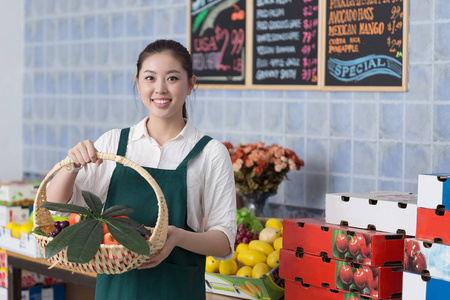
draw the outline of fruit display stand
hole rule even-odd
[[[262,299],[267,300],[280,299],[284,294],[284,289],[277,285],[276,282],[279,281],[278,272],[278,266],[260,279],[227,275],[223,275],[216,273],[205,272],[205,277],[206,291],[244,299]]]
[[[420,275],[406,272],[404,272],[403,281],[403,299],[426,300],[448,300],[450,293],[450,281],[436,279],[434,278],[424,277]]]
[[[300,253],[285,249],[280,249],[280,276],[286,280],[297,281],[307,284],[345,291],[353,292],[362,295],[378,299],[389,298],[400,298],[402,291],[402,283],[403,267],[384,267],[366,266],[354,263],[347,262],[309,254]],[[373,290],[377,291],[376,295],[372,294]]]
[[[360,229],[352,227],[330,224],[320,220],[308,219],[285,219],[283,222],[284,239],[283,240],[283,248],[294,251],[329,257],[335,259],[348,261],[352,261],[368,265],[377,266],[390,266],[401,265],[403,260],[403,253],[404,235],[377,231]]]
[[[4,227],[0,227],[0,247],[5,249],[11,251],[34,258],[38,258],[43,257],[42,253],[39,247],[35,238],[32,234],[21,233],[20,238],[12,237],[11,230]]]
[[[325,205],[325,222],[335,224],[344,225],[361,228],[373,229],[393,233],[400,233],[414,236],[416,232],[417,196],[409,193],[393,192],[375,192],[362,194],[352,193],[326,194]]]

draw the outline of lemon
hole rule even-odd
[[[276,267],[279,263],[279,251],[274,250],[272,253],[268,255],[267,259],[267,263],[270,268],[272,268]]]
[[[248,266],[243,266],[237,271],[236,276],[243,277],[252,277],[252,267]]]
[[[16,238],[20,238],[21,237],[21,233],[19,229],[20,227],[20,226],[13,222],[9,222],[6,226],[6,228],[11,230],[11,236]]]
[[[23,224],[22,223],[19,227],[19,231],[22,233],[24,233],[28,234],[32,231],[33,227],[33,223],[27,222]]]
[[[246,250],[250,249],[249,248],[249,244],[244,243],[240,243],[236,248],[235,252],[239,253],[240,252]]]
[[[271,218],[266,221],[265,225],[266,229],[268,227],[272,227],[279,231],[281,230],[282,226],[282,222],[279,220],[275,218]]]
[[[213,256],[207,256],[206,258],[205,271],[208,272],[213,273],[217,273],[219,272],[220,260],[215,259]]]
[[[219,273],[223,275],[235,275],[238,270],[238,266],[235,260],[233,259],[228,259],[230,260],[220,261],[219,269]]]
[[[269,272],[269,268],[267,264],[265,263],[257,263],[253,268],[252,273],[252,277],[258,279],[262,277],[262,276],[268,272]]]
[[[268,243],[263,241],[257,240],[253,240],[249,243],[248,248],[248,249],[260,251],[266,255],[268,255],[274,251],[274,248]]]
[[[257,263],[266,262],[267,256],[263,253],[259,251],[255,250],[249,250],[251,249],[240,252],[238,255],[238,261],[243,264],[249,266],[254,267]]]
[[[273,245],[274,241],[279,237],[281,236],[281,232],[278,230],[272,227],[266,227],[260,232],[259,239],[260,241],[264,241],[270,243],[268,244]]]
[[[279,251],[282,247],[282,237],[279,237],[274,241],[273,246],[274,250],[275,250]]]

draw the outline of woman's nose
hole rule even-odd
[[[156,85],[156,92],[160,94],[161,94],[167,93],[167,88],[166,83],[162,80],[160,81],[158,81]]]

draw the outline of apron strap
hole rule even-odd
[[[203,149],[208,143],[208,142],[213,139],[209,136],[205,135],[200,139],[194,147],[184,159],[177,168],[178,169],[183,168],[181,167],[186,167],[190,159],[191,159],[201,152]]]
[[[117,155],[125,157],[128,141],[128,139],[130,128],[125,128],[121,130],[121,131],[119,143],[117,151]]]

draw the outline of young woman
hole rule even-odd
[[[169,224],[167,240],[160,253],[153,257],[142,267],[119,275],[107,275],[101,274],[97,276],[96,299],[205,299],[205,255],[211,255],[224,260],[232,257],[236,231],[236,207],[234,175],[230,158],[227,149],[218,141],[206,136],[193,126],[186,118],[186,97],[191,94],[197,80],[193,74],[191,57],[186,48],[177,42],[169,40],[157,40],[147,46],[139,56],[137,63],[136,86],[143,103],[148,110],[149,116],[131,128],[111,130],[105,133],[94,143],[88,140],[79,143],[67,153],[75,163],[75,168],[70,171],[63,169],[58,172],[49,185],[47,192],[48,201],[84,205],[80,190],[87,190],[99,196],[105,203],[105,208],[120,204],[132,206],[135,211],[129,216],[148,226],[155,225],[158,212],[157,202],[152,189],[134,170],[115,163],[105,162],[96,158],[95,152],[117,153],[143,166],[155,179],[161,188],[167,201],[169,216]]]

